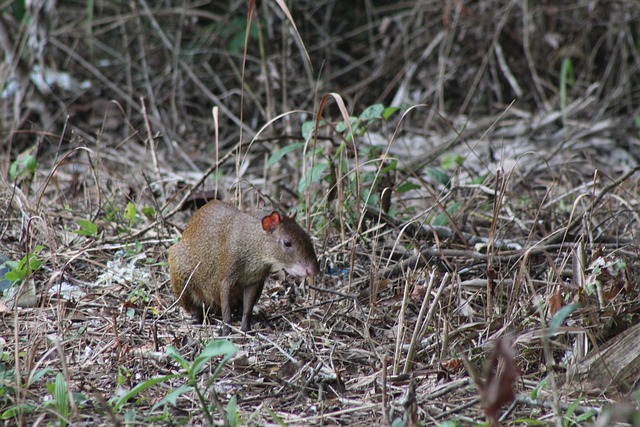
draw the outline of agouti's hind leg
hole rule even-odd
[[[222,335],[230,335],[231,313],[231,307],[230,294],[231,286],[236,284],[224,279],[220,285],[220,298],[222,317],[223,322]]]
[[[197,307],[192,313],[192,314],[194,318],[194,323],[200,324],[204,324],[205,322],[205,309],[202,305],[201,307]]]
[[[264,283],[251,286],[245,288],[243,294],[243,312],[241,328],[242,331],[247,332],[251,330],[251,320],[253,308],[260,296],[263,289]]]

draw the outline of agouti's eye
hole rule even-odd
[[[292,247],[292,242],[287,240],[284,240],[283,243],[285,247]]]

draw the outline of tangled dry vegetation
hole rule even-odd
[[[16,283],[3,282],[0,317],[0,418],[8,425],[206,425],[475,425],[486,421],[508,425],[627,425],[638,423],[640,230],[639,143],[640,107],[639,4],[632,0],[590,2],[434,1],[292,2],[289,18],[279,2],[263,0],[253,12],[246,52],[244,43],[249,3],[244,1],[134,2],[32,2],[5,2],[0,11],[1,73],[0,224],[1,255],[23,265],[8,265]],[[166,250],[176,240],[192,212],[191,206],[206,190],[250,210],[269,199],[281,208],[299,210],[298,219],[311,231],[321,264],[321,275],[300,285],[284,274],[271,277],[260,300],[255,334],[227,336],[237,350],[224,365],[217,355],[230,350],[219,342],[219,324],[198,326],[178,307],[168,285]]]

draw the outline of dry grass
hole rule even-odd
[[[174,378],[143,391],[120,409],[111,400],[147,380],[181,370],[165,353],[170,345],[191,361],[218,332],[217,326],[195,326],[176,304],[167,281],[166,250],[179,236],[191,212],[179,210],[184,199],[203,190],[217,190],[225,198],[246,208],[258,206],[261,192],[285,208],[298,208],[314,239],[323,270],[317,280],[299,285],[286,276],[273,276],[260,299],[261,320],[252,336],[236,333],[228,337],[240,350],[215,381],[215,393],[223,406],[235,394],[242,425],[388,425],[403,414],[427,426],[449,421],[472,426],[485,420],[475,379],[499,336],[511,335],[515,339],[516,403],[503,409],[507,426],[525,417],[550,425],[614,423],[605,417],[638,415],[638,351],[640,210],[638,129],[640,81],[637,25],[640,9],[636,2],[439,2],[297,2],[291,9],[300,40],[277,2],[260,2],[246,53],[242,52],[248,2],[163,2],[161,6],[142,0],[129,3],[96,2],[91,19],[85,5],[65,2],[31,20],[21,19],[8,8],[0,16],[0,46],[8,60],[0,71],[0,82],[16,81],[24,86],[0,104],[0,180],[0,252],[15,261],[43,246],[36,256],[44,263],[31,277],[36,290],[16,306],[9,300],[0,305],[0,413],[10,424],[35,425],[60,420],[49,389],[59,372],[76,398],[67,420],[72,425],[116,425],[133,416],[136,424],[207,424],[195,393],[184,393],[174,405],[149,410],[169,392],[185,384],[185,378]],[[67,74],[89,86],[39,88],[27,83],[34,64]],[[338,131],[345,114],[356,116],[375,103],[403,107],[387,120],[355,121],[361,132]],[[589,359],[621,348],[636,359],[608,367],[614,379],[589,375]],[[266,161],[282,148],[301,141],[301,126],[320,112],[326,123],[308,142],[269,166]],[[32,173],[11,179],[10,166],[31,153],[38,162]],[[78,234],[80,219],[98,225],[95,236]],[[312,169],[320,173],[300,195],[298,184]],[[559,326],[551,319],[573,306],[570,316]],[[204,386],[215,365],[197,377]],[[578,417],[592,410],[599,413],[587,421]],[[28,280],[19,292],[29,295]]]

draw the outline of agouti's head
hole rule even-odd
[[[295,214],[289,217],[274,211],[261,219],[263,231],[272,236],[274,244],[272,248],[272,253],[268,255],[270,259],[274,264],[274,269],[284,268],[289,274],[299,277],[313,277],[319,273],[319,266],[312,242],[308,235],[295,221]]]

